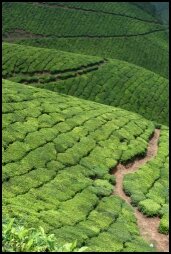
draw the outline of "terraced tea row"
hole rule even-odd
[[[43,49],[39,48],[27,47],[15,44],[3,43],[3,59],[2,74],[5,79],[7,77],[14,81],[24,83],[43,88],[75,96],[113,106],[118,106],[124,109],[136,112],[151,120],[153,120],[163,124],[168,124],[168,80],[145,69],[117,60],[106,60],[96,57],[82,56],[75,54],[59,51]]]
[[[96,57],[86,56],[78,54],[73,54],[71,53],[45,49],[30,47],[26,47],[15,44],[3,43],[3,57],[2,61],[3,61],[2,73],[3,77],[7,78],[11,76],[19,73],[34,74],[45,74],[49,72],[53,74],[58,73],[72,72],[73,71],[81,70],[81,68],[90,68],[104,62],[103,58]]]
[[[83,11],[82,12],[69,9],[59,8],[49,8],[45,5],[31,5],[28,3],[19,3],[3,3],[3,33],[10,31],[16,28],[21,29],[35,33],[49,35],[65,36],[68,35],[87,35],[85,34],[94,35],[125,35],[141,33],[148,32],[154,30],[162,29],[163,27],[161,24],[149,23],[137,20],[133,20],[127,17],[121,16],[123,17],[109,15],[102,13],[99,14],[95,12],[91,13]],[[39,12],[39,17],[35,14]],[[7,14],[11,17],[9,19],[6,14]],[[23,15],[25,15],[25,19],[23,19]],[[121,26],[123,22],[125,25]],[[42,25],[45,23],[47,25]],[[10,16],[12,13],[12,17]]]
[[[100,5],[96,2],[92,3],[93,2],[36,2],[33,4],[47,5],[45,6],[54,7],[61,7],[73,9],[79,11],[86,11],[103,13],[111,15],[117,15],[124,16],[130,18],[137,19],[143,21],[150,22],[159,23],[159,21],[155,19],[155,17],[141,9],[136,6],[131,5],[127,2],[123,2],[122,5],[120,3],[116,2],[110,3],[112,2],[102,3]]]
[[[159,142],[159,147],[157,155],[154,159],[150,161],[143,166],[135,173],[127,174],[124,178],[124,189],[127,194],[131,196],[132,204],[138,206],[141,212],[148,216],[160,216],[161,218],[159,228],[159,232],[167,234],[169,230],[169,217],[168,198],[169,188],[168,183],[169,173],[168,168],[169,164],[168,145],[168,127],[162,126]]]
[[[131,37],[111,38],[92,38],[88,37],[78,38],[42,38],[32,39],[22,40],[16,41],[20,44],[34,46],[49,48],[58,49],[71,52],[76,53],[88,54],[94,56],[98,55],[102,57],[109,58],[115,58],[129,62],[146,68],[165,77],[168,77],[168,49],[166,45],[164,37],[166,36],[164,32],[158,32],[142,36]],[[161,42],[157,46],[154,41]]]
[[[153,16],[138,8],[130,3],[103,3],[100,6],[95,3],[81,3],[67,3],[59,2],[54,4],[67,6],[63,8],[53,7],[53,3],[43,4],[17,3],[3,3],[3,39],[33,46],[45,47],[80,53],[105,57],[116,58],[136,64],[158,73],[164,77],[168,77],[168,40],[167,29],[165,26],[151,22],[136,20],[132,18],[123,16],[126,11],[136,17],[144,16],[156,20]],[[106,13],[102,13],[102,9],[107,12],[110,8],[111,13],[115,10],[118,15],[110,15]],[[94,11],[86,11],[81,9],[91,9],[91,5]],[[53,8],[49,8],[49,4],[51,4]],[[80,8],[75,10],[74,8]]]
[[[113,106],[117,106],[127,110],[133,111],[142,115],[150,120],[152,120],[168,125],[168,80],[158,75],[139,67],[117,60],[109,60],[106,64],[94,72],[81,76],[80,75],[73,78],[62,81],[43,84],[33,84],[38,87],[43,87],[50,90],[59,92],[94,101]]]
[[[144,154],[147,148],[148,140],[155,128],[153,123],[136,114],[119,109],[79,99],[65,95],[61,95],[47,90],[35,88],[3,80],[3,212],[7,215],[22,219],[30,226],[36,227],[40,225],[44,227],[46,231],[55,233],[60,244],[78,239],[78,246],[88,246],[90,251],[153,251],[152,247],[141,238],[132,209],[117,196],[111,196],[113,189],[114,177],[110,175],[110,171],[119,161],[123,162],[139,154]]]

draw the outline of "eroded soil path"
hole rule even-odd
[[[116,179],[116,183],[115,188],[113,194],[115,194],[119,196],[123,199],[129,204],[131,205],[131,201],[130,197],[127,196],[123,190],[123,179],[126,174],[134,172],[141,166],[151,159],[155,156],[156,156],[158,148],[158,141],[160,133],[160,129],[156,129],[152,138],[150,139],[147,150],[147,153],[145,157],[141,159],[137,159],[132,163],[126,165],[118,164],[116,168],[113,171],[114,176],[115,174]],[[168,235],[160,234],[158,231],[158,227],[160,222],[160,218],[158,217],[147,217],[140,212],[137,208],[133,207],[134,211],[140,231],[141,236],[149,242],[149,244],[154,244],[159,252],[169,252],[169,237]]]

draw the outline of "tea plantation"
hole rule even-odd
[[[53,78],[48,81],[48,74],[62,74],[79,71],[83,68],[92,68],[103,63],[104,61],[102,58],[98,57],[87,56],[79,54],[75,54],[66,52],[39,48],[33,47],[28,47],[17,45],[18,44],[3,43],[2,46],[3,57],[2,62],[3,60],[2,73],[3,77],[8,78],[16,74],[24,73],[25,74],[32,75],[34,74],[41,75],[44,82],[53,81]],[[28,82],[31,82],[28,77]],[[34,76],[33,79],[34,82]]]
[[[94,11],[92,16],[91,10],[90,12],[68,8],[59,8],[60,6],[58,3],[56,9],[54,5],[50,7],[49,5],[29,3],[19,3],[3,3],[4,10],[3,21],[4,23],[3,32],[9,32],[16,28],[19,29],[28,31],[34,34],[38,34],[58,36],[80,36],[84,35],[95,36],[105,36],[135,35],[140,33],[146,33],[157,30],[163,30],[164,28],[161,24],[152,22],[148,22],[135,19],[122,15],[122,18],[118,15],[108,15],[108,14],[96,11]],[[39,17],[32,19],[37,12],[39,12]],[[68,22],[74,15],[74,18],[71,23],[68,24]],[[121,22],[125,22],[126,26],[121,26]],[[7,16],[13,14],[12,18]],[[116,8],[116,13],[118,14],[119,12]],[[58,24],[58,29],[56,29],[56,24]],[[98,21],[99,19],[100,16],[100,25]],[[43,25],[44,21],[47,25]],[[95,10],[97,8],[94,6]],[[26,15],[24,19],[22,18]]]
[[[168,71],[169,49],[168,45],[169,31],[168,23],[163,21],[152,2],[2,2],[2,213],[2,252],[169,252],[169,169],[169,110]]]
[[[102,58],[75,54],[54,50],[19,45],[15,44],[3,43],[3,60],[2,73],[3,77],[14,81],[31,85],[71,95],[82,98],[113,106],[118,106],[124,109],[138,113],[150,120],[153,120],[159,123],[168,125],[168,80],[152,72],[140,67],[115,59],[104,59]]]
[[[77,238],[79,246],[88,245],[89,250],[98,251],[104,250],[109,251],[148,251],[152,248],[141,238],[132,209],[123,201],[119,197],[112,195],[115,178],[110,175],[110,170],[120,161],[131,158],[139,154],[145,154],[149,137],[153,132],[155,127],[151,122],[136,114],[127,112],[123,110],[59,94],[53,92],[3,80],[3,189],[3,197],[4,213],[17,218],[21,218],[30,226],[43,226],[47,232],[55,233],[60,244],[73,241]]]
[[[14,41],[18,43],[41,47],[54,48],[67,51],[92,55],[97,55],[103,57],[115,58],[139,65],[157,73],[168,78],[168,28],[161,23],[150,13],[136,5],[131,3],[101,3],[100,5],[97,3],[67,3],[61,2],[44,4],[41,2],[37,3],[15,2],[17,3],[4,2],[2,8],[3,40]]]

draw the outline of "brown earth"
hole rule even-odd
[[[160,133],[160,129],[156,129],[153,136],[150,140],[148,145],[147,152],[145,157],[141,159],[135,159],[134,162],[126,165],[118,164],[116,168],[113,171],[114,176],[115,174],[116,179],[116,183],[115,188],[113,194],[119,195],[122,199],[124,199],[130,206],[131,204],[131,199],[124,193],[123,188],[123,178],[126,174],[134,172],[141,166],[151,159],[155,156],[156,156],[158,148],[158,141]],[[160,234],[158,231],[158,227],[160,222],[160,218],[158,217],[147,217],[140,212],[137,208],[133,208],[137,221],[137,223],[139,227],[141,236],[145,239],[151,244],[155,245],[158,251],[163,252],[169,252],[169,237],[168,235]]]
[[[13,42],[17,41],[18,40],[31,39],[42,38],[46,38],[47,36],[39,34],[34,34],[30,32],[20,29],[14,29],[13,31],[9,32],[4,35],[2,35],[2,41]]]

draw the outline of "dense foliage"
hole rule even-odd
[[[17,28],[18,29],[29,31],[35,34],[41,34],[57,36],[73,36],[90,35],[97,36],[124,35],[128,35],[151,32],[153,30],[158,30],[163,29],[162,25],[156,23],[146,22],[124,16],[113,15],[109,15],[105,13],[93,12],[93,16],[91,10],[90,12],[78,10],[74,10],[69,8],[58,8],[61,6],[50,8],[49,5],[45,5],[30,3],[23,2],[19,3],[15,2],[13,3],[3,3],[3,32],[10,31]],[[124,26],[121,26],[122,22],[124,22]],[[10,14],[14,14],[11,18]],[[25,14],[25,20],[23,18]],[[68,22],[71,20],[72,18],[72,22]],[[100,24],[99,21],[99,16],[100,18]],[[35,14],[39,13],[39,15]]]
[[[96,3],[83,3],[75,2],[69,3],[59,2],[45,4],[25,3],[7,3],[3,2],[3,40],[16,40],[22,44],[52,48],[79,53],[94,55],[105,57],[115,58],[139,65],[168,78],[168,43],[167,28],[157,22],[155,17],[148,13],[144,10],[130,3],[101,3],[100,5]]]
[[[59,51],[23,46],[15,44],[3,43],[3,60],[2,73],[3,77],[17,82],[24,83],[43,88],[75,96],[113,106],[118,106],[124,109],[136,112],[142,115],[148,119],[156,121],[163,124],[168,124],[168,80],[143,68],[117,60],[105,60],[101,58],[75,54]]]
[[[133,250],[142,251],[151,250],[148,244],[144,242],[140,236],[133,210],[117,196],[111,195],[115,181],[109,170],[115,166],[119,161],[124,161],[138,154],[145,154],[148,140],[155,127],[151,122],[136,114],[128,113],[123,110],[87,101],[64,95],[60,95],[47,90],[25,86],[7,81],[3,81],[3,203],[3,213],[16,218],[24,218],[27,227],[36,227],[43,226],[48,234],[54,233],[57,239],[57,245],[78,240],[78,248],[85,244],[92,251],[106,250],[111,251]]]
[[[168,144],[168,66],[168,24],[162,21],[153,5],[158,3],[132,2],[2,2],[2,9],[2,135],[2,167],[3,217],[2,240],[3,252],[146,252],[167,251],[169,225],[168,170],[169,159]],[[143,227],[149,223],[149,227]]]
[[[76,248],[77,243],[76,241],[72,243],[68,243],[62,246],[57,246],[56,243],[56,239],[54,235],[54,234],[47,235],[42,227],[38,229],[32,228],[26,228],[22,225],[20,225],[20,222],[16,222],[15,219],[8,219],[10,218],[3,220],[2,227],[2,252],[85,252],[86,248],[88,247]]]

